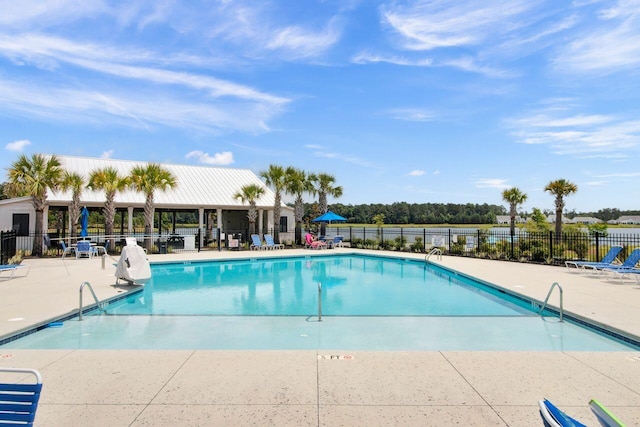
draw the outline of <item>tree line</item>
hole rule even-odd
[[[391,204],[370,204],[348,205],[333,202],[330,207],[332,211],[346,218],[349,223],[369,224],[378,223],[380,219],[385,224],[495,224],[497,215],[506,215],[507,211],[503,206],[491,204],[485,204],[421,203],[396,202]],[[314,204],[306,204],[305,209],[306,217],[314,216]]]

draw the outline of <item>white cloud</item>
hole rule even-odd
[[[455,68],[466,72],[470,72],[484,75],[490,77],[499,78],[514,77],[514,73],[509,71],[503,70],[493,67],[479,64],[474,58],[467,56],[454,59],[436,60],[429,58],[410,59],[405,56],[373,54],[368,52],[361,52],[352,58],[351,62],[358,64],[379,63],[388,63],[401,66],[428,67],[442,67]]]
[[[361,52],[352,58],[352,62],[357,64],[378,63],[387,63],[404,66],[433,66],[433,60],[429,58],[425,59],[411,59],[401,56],[389,56],[374,54],[367,52]]]
[[[265,47],[271,50],[281,50],[287,53],[287,55],[296,58],[303,58],[319,56],[338,41],[341,35],[339,30],[337,29],[336,20],[332,19],[326,27],[321,32],[314,32],[301,26],[289,26],[278,30],[274,32]]]
[[[636,0],[620,0],[612,8],[599,10],[600,22],[591,26],[582,33],[576,35],[574,39],[559,51],[554,61],[555,68],[568,73],[580,72],[585,73],[609,73],[629,69],[634,69],[640,66],[640,44],[636,42],[640,37],[640,2]]]
[[[104,150],[100,156],[100,158],[104,159],[108,159],[112,158],[113,154],[114,154],[114,150],[106,150],[105,152]]]
[[[408,173],[410,174],[408,175],[413,176],[421,176],[425,174],[425,171],[423,170],[414,170]]]
[[[66,88],[62,85],[50,86],[40,86],[34,83],[27,85],[17,81],[5,80],[0,77],[0,111],[4,110],[27,117],[39,116],[46,119],[70,122],[83,122],[131,126],[150,130],[154,127],[168,127],[211,132],[215,130],[257,133],[268,131],[267,121],[279,113],[280,109],[272,105],[224,98],[215,101],[182,99],[170,93],[138,89],[133,96],[125,90],[119,90],[112,92],[87,89]]]
[[[41,68],[56,69],[59,62],[69,63],[95,72],[107,74],[125,79],[131,79],[164,85],[183,86],[187,88],[205,92],[208,96],[217,97],[227,96],[278,105],[289,103],[288,99],[264,93],[250,87],[209,76],[138,65],[129,65],[133,62],[143,63],[160,61],[158,53],[141,50],[117,49],[97,44],[79,43],[60,38],[44,36],[37,34],[24,34],[16,36],[0,36],[0,53],[15,61],[33,63]]]
[[[314,150],[313,154],[315,157],[324,158],[340,161],[347,163],[365,167],[370,167],[373,165],[371,163],[365,160],[348,154],[326,151],[323,147],[316,145],[305,145],[305,147],[309,149]]]
[[[526,12],[534,6],[536,2],[520,0],[513,0],[509,2],[489,3],[470,0],[459,0],[455,2],[432,1],[420,2],[413,2],[406,5],[394,3],[386,6],[381,9],[383,20],[388,25],[402,37],[404,48],[412,50],[430,50],[438,48],[476,45],[487,39],[490,35],[502,31],[507,31],[511,26],[507,24],[515,17]]]
[[[507,185],[508,180],[504,179],[490,178],[486,178],[482,179],[479,179],[474,182],[475,188],[490,188],[505,189],[509,187],[508,183]]]
[[[10,143],[6,144],[5,149],[11,151],[15,151],[19,152],[23,151],[26,147],[30,145],[32,143],[28,140],[17,140]]]
[[[427,122],[432,121],[436,119],[436,115],[432,111],[410,108],[406,108],[404,109],[394,109],[389,111],[388,113],[393,119],[406,121],[423,122]]]
[[[231,152],[227,151],[216,153],[212,156],[208,153],[196,150],[190,152],[185,156],[188,160],[190,158],[194,158],[200,163],[210,165],[228,165],[234,163],[233,155]]]
[[[556,155],[570,155],[583,158],[601,158],[618,159],[628,156],[629,152],[640,148],[640,120],[632,120],[614,115],[590,114],[573,113],[578,107],[572,101],[565,106],[562,102],[549,104],[543,111],[535,111],[528,115],[514,119],[508,122],[508,126],[513,129],[512,134],[518,143],[531,144],[548,144]]]

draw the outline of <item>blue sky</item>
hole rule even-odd
[[[408,202],[479,203],[502,204],[501,190],[516,185],[529,196],[524,209],[553,209],[553,197],[542,190],[549,181],[564,178],[578,184],[579,192],[567,198],[567,208],[583,211],[605,208],[640,209],[640,156],[640,0],[382,1],[346,0],[218,1],[0,0],[0,167],[6,169],[20,154],[45,153],[265,170],[270,163],[333,174],[345,193],[338,201],[346,204]]]

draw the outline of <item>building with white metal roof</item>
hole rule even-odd
[[[248,226],[247,212],[248,206],[234,196],[244,185],[255,184],[265,188],[264,194],[255,202],[259,213],[256,229],[260,231],[271,231],[278,225],[281,235],[281,240],[288,239],[289,225],[294,225],[293,209],[283,205],[281,212],[281,223],[276,226],[273,222],[274,193],[252,170],[162,163],[162,166],[176,177],[176,186],[166,191],[155,191],[154,196],[154,204],[157,211],[194,211],[198,213],[199,227],[203,228],[210,212],[214,212],[216,219],[215,227],[223,230],[246,230]],[[65,171],[78,173],[87,181],[93,171],[109,167],[116,169],[121,176],[128,176],[135,166],[145,166],[149,162],[56,155]],[[132,221],[134,210],[141,210],[145,203],[145,194],[128,189],[115,195],[116,209],[128,212],[127,231],[132,231],[133,227]],[[29,211],[31,215],[29,226],[32,231],[35,227],[35,212],[29,202],[23,198],[4,200],[0,205],[0,227],[6,228],[10,220],[4,216],[17,213],[16,209]],[[99,190],[95,191],[85,188],[81,194],[81,205],[90,209],[103,208],[105,201],[104,191]],[[49,191],[47,199],[47,209],[69,208],[72,198],[71,191]],[[45,222],[48,215],[45,210]]]

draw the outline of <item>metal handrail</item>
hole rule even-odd
[[[97,307],[105,313],[106,313],[106,311],[102,306],[101,308],[100,302],[97,297],[91,285],[87,280],[80,285],[79,294],[79,321],[83,321],[83,288],[87,285],[93,297]]]
[[[551,286],[547,295],[538,313],[539,314],[541,314],[545,308],[554,288],[556,287],[559,289],[560,295],[560,322],[563,322],[563,290],[561,286],[560,286],[558,282],[554,282]]]
[[[436,248],[431,249],[431,250],[425,257],[425,262],[427,262],[432,255],[437,255],[437,259],[440,260],[442,260],[442,251],[441,249],[436,247]]]
[[[322,286],[320,282],[318,284],[318,321],[321,322],[322,320]]]

